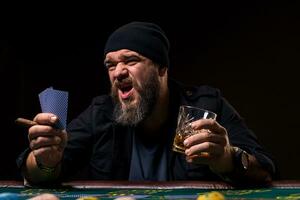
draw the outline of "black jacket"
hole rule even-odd
[[[107,95],[95,97],[90,106],[67,126],[68,137],[68,142],[62,162],[62,171],[60,181],[73,179],[120,180],[128,180],[131,159],[132,143],[132,138],[135,128],[131,127],[121,126],[115,123],[112,115],[114,106],[111,97]],[[213,111],[217,114],[217,121],[227,130],[230,143],[241,148],[251,154],[255,156],[262,167],[269,171],[272,175],[276,175],[276,167],[270,154],[266,152],[260,144],[252,131],[248,129],[243,120],[230,104],[223,98],[218,90],[209,86],[194,87],[184,86],[174,81],[169,81],[170,95],[169,118],[165,125],[167,131],[165,137],[162,137],[169,148],[167,155],[167,167],[169,180],[221,180],[219,176],[210,171],[206,165],[195,165],[186,162],[184,155],[172,151],[172,144],[176,128],[178,111],[180,105],[191,105]],[[17,164],[20,169],[25,162],[30,149],[26,149],[17,159]]]
[[[112,115],[114,106],[111,97],[107,95],[103,95],[95,98],[87,109],[69,124],[67,130],[69,138],[62,163],[63,168],[62,179],[71,178],[76,179],[124,180],[128,180],[130,167],[132,144],[132,136],[135,130],[134,127],[121,126],[115,123]],[[218,90],[209,86],[194,87],[184,86],[174,81],[169,82],[170,95],[169,118],[167,124],[166,143],[169,147],[167,166],[168,164],[168,176],[170,180],[220,180],[219,176],[210,171],[206,165],[196,165],[187,163],[184,156],[171,150],[172,143],[175,131],[178,109],[180,105],[191,105],[210,110],[217,113],[217,120],[221,125],[227,129],[229,139],[231,144],[239,147],[254,155],[263,167],[268,170],[271,174],[275,174],[275,167],[270,155],[264,150],[257,140],[256,136],[248,129],[243,120],[230,104],[223,98]]]

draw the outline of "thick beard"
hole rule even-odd
[[[124,102],[125,106],[122,109],[122,105],[118,97],[118,90],[116,86],[112,86],[111,95],[115,102],[115,106],[113,114],[116,122],[125,125],[135,126],[144,120],[150,115],[153,110],[158,98],[160,88],[158,78],[155,72],[151,72],[149,77],[142,84],[141,88],[136,85],[133,85],[137,91],[138,95],[138,101],[136,105],[131,104],[132,98]]]

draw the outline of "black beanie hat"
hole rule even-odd
[[[108,52],[116,51],[122,49],[128,49],[137,52],[142,55],[150,59],[154,62],[163,66],[169,67],[169,59],[168,55],[169,49],[169,42],[163,30],[157,25],[152,23],[146,22],[132,22],[122,26],[113,32],[109,37],[106,43],[104,50],[104,58]]]

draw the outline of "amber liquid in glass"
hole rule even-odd
[[[185,137],[181,134],[180,133],[176,133],[173,143],[173,151],[180,152],[178,153],[183,153],[184,155],[185,151],[186,148],[183,143],[186,138],[187,137]]]

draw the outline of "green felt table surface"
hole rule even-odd
[[[6,193],[17,194],[17,200],[27,199],[45,193],[50,193],[55,195],[61,199],[77,199],[82,197],[91,196],[96,197],[99,199],[115,199],[119,197],[129,196],[138,199],[196,199],[199,195],[208,194],[209,192],[216,191],[221,193],[227,199],[300,199],[300,182],[294,181],[273,182],[269,187],[240,188],[238,189],[224,183],[210,182],[171,182],[167,183],[147,182],[140,183],[118,182],[107,182],[103,181],[93,182],[74,182],[66,183],[59,187],[52,188],[24,187],[22,183],[16,182],[0,182],[0,193]]]

